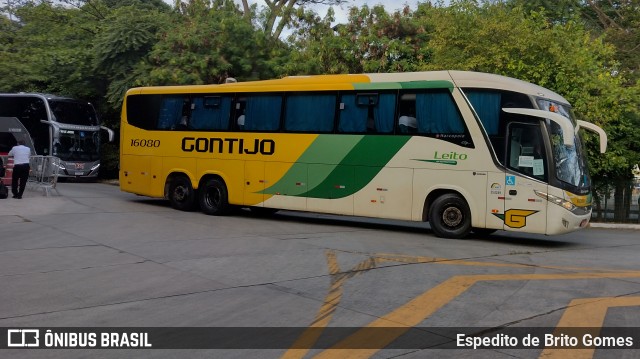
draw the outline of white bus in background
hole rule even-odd
[[[94,178],[98,175],[100,164],[100,131],[107,131],[109,141],[113,140],[114,135],[113,131],[101,125],[96,112],[91,103],[74,99],[52,95],[35,93],[19,93],[13,94],[1,93],[0,98],[0,117],[9,118],[16,118],[23,126],[32,142],[35,151],[34,155],[53,156],[60,158],[59,177]],[[6,153],[15,145],[17,132],[10,136],[5,135],[0,146],[0,153]]]

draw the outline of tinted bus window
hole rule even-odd
[[[400,133],[416,134],[436,138],[463,146],[473,148],[473,142],[467,128],[456,104],[449,90],[444,89],[440,90],[413,92],[403,92],[400,97],[399,106],[399,120],[398,125]]]
[[[227,130],[229,126],[229,122],[232,99],[231,97],[215,96],[198,96],[193,99],[192,109],[188,123],[188,128],[196,130]]]
[[[332,132],[334,123],[336,103],[336,94],[303,94],[301,95],[288,95],[286,105],[285,130],[295,132]]]
[[[345,93],[341,95],[340,106],[340,116],[339,120],[338,131],[344,133],[391,133],[393,130],[395,111],[396,95],[388,93]]]
[[[130,125],[147,130],[151,130],[156,128],[157,119],[158,119],[162,102],[162,95],[131,95],[126,98],[127,112],[127,121]]]
[[[160,110],[157,122],[157,129],[186,129],[191,105],[189,97],[182,95],[170,95],[162,98]]]
[[[238,130],[257,131],[277,131],[280,127],[280,120],[282,109],[282,95],[251,95],[240,97],[236,101],[236,122]]]
[[[501,108],[533,108],[532,102],[528,96],[520,93],[506,91],[481,89],[464,89],[464,92],[473,108],[478,116],[489,137],[492,148],[493,147],[499,162],[504,164],[505,148],[505,130],[508,123],[519,117],[503,112]]]

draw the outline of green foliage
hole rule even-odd
[[[202,2],[195,1],[190,3],[182,10],[192,15],[175,17],[164,32],[160,35],[160,40],[149,54],[148,73],[139,79],[139,83],[156,85],[201,84],[221,83],[228,77],[236,77],[240,79],[257,78],[266,61],[266,52],[264,36],[243,19],[232,1],[217,1],[210,7]]]
[[[615,57],[616,49],[605,42],[602,36],[594,37],[577,17],[563,22],[549,21],[544,12],[525,12],[520,6],[510,7],[501,4],[479,6],[471,1],[457,1],[447,8],[436,9],[437,15],[430,18],[435,27],[430,44],[433,50],[433,62],[425,65],[424,69],[457,69],[497,73],[535,83],[553,90],[563,95],[572,103],[579,118],[602,126],[609,135],[610,146],[607,154],[601,156],[597,150],[597,142],[591,135],[586,138],[593,176],[617,176],[628,172],[640,158],[632,143],[640,143],[640,133],[632,131],[632,118],[637,118],[640,95],[640,86],[626,86],[628,73],[621,72]]]
[[[640,35],[640,0],[531,0],[457,0],[420,3],[415,11],[408,7],[390,14],[381,6],[351,7],[347,23],[335,25],[333,9],[322,17],[302,5],[314,2],[337,4],[345,0],[267,0],[252,5],[243,0],[240,7],[231,0],[176,0],[172,9],[161,0],[35,0],[15,2],[10,17],[0,16],[0,92],[39,91],[82,98],[93,102],[108,125],[117,129],[120,104],[126,90],[134,86],[220,83],[229,77],[245,80],[271,78],[284,75],[334,73],[393,72],[450,69],[470,70],[502,74],[539,84],[563,95],[574,105],[578,118],[603,126],[609,136],[609,150],[604,156],[597,153],[597,141],[594,135],[584,135],[594,177],[628,177],[632,166],[640,161]],[[117,146],[107,147],[106,159],[114,160]],[[286,41],[280,41],[279,36],[285,25],[291,26]],[[107,161],[115,169],[115,161]]]
[[[130,6],[124,6],[116,9],[104,20],[100,24],[99,31],[93,43],[93,51],[95,55],[93,62],[94,68],[110,80],[107,87],[106,100],[114,107],[119,107],[127,89],[138,83],[138,78],[144,70],[144,63],[148,54],[157,42],[157,34],[170,20],[169,14],[153,10],[146,10]]]
[[[13,23],[8,26],[10,30],[1,34],[0,41],[3,45],[0,51],[0,90],[5,91],[41,91],[87,98],[96,98],[100,92],[99,80],[93,77],[91,67],[91,54],[88,50],[95,30],[93,21],[78,10],[52,6],[47,3],[37,5],[29,4],[18,8],[15,15],[20,19],[20,23]]]
[[[427,26],[418,23],[408,7],[391,15],[381,6],[370,8],[366,5],[360,8],[352,7],[350,10],[348,23],[331,27],[333,13],[322,19],[311,12],[299,12],[293,23],[296,30],[289,38],[294,50],[284,71],[290,74],[389,72],[414,71],[418,69],[421,63],[429,59]]]

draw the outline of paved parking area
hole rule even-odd
[[[227,350],[86,350],[0,349],[0,357],[162,357],[289,358],[398,357],[407,358],[434,357],[512,358],[567,357],[560,349],[438,349],[430,344],[393,347],[411,334],[410,327],[423,328],[444,342],[455,342],[455,332],[470,328],[640,327],[640,231],[634,228],[593,228],[557,237],[500,232],[490,237],[451,241],[434,237],[426,224],[284,212],[264,219],[241,212],[225,217],[210,217],[197,212],[182,212],[171,209],[166,202],[120,192],[116,186],[97,183],[62,183],[58,186],[61,196],[44,197],[40,192],[26,191],[23,200],[7,199],[0,202],[0,328],[58,327],[192,327],[301,328],[290,340],[291,345],[275,349]],[[640,356],[639,349],[594,350],[571,349],[568,353],[577,357],[615,358]],[[321,349],[307,349],[305,343],[318,343],[337,326],[352,329]],[[450,336],[436,328],[449,328]]]

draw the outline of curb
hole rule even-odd
[[[590,223],[588,228],[596,228],[617,229],[623,229],[640,230],[640,224],[635,224],[615,223]]]

